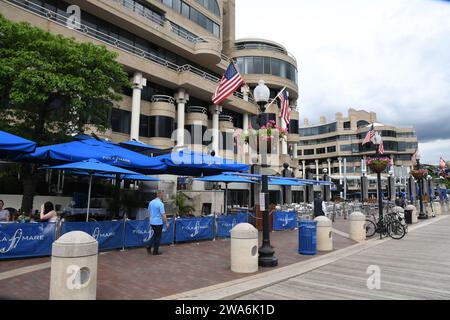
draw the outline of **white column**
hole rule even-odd
[[[131,128],[130,139],[138,141],[139,139],[140,116],[141,112],[141,100],[143,87],[145,87],[147,80],[143,78],[142,73],[136,72],[134,75],[132,89],[133,89],[132,100]]]
[[[220,150],[219,149],[219,137],[220,133],[219,126],[219,116],[222,111],[223,110],[221,106],[211,106],[212,118],[212,127],[213,125],[212,131],[212,135],[213,139],[212,146],[213,149],[216,153],[218,155]]]
[[[319,160],[315,160],[316,172],[316,180],[319,181]]]
[[[344,167],[344,199],[347,200],[347,160],[348,159],[344,158],[344,165],[343,163]]]
[[[306,161],[303,160],[302,163],[302,171],[303,179],[306,179]]]
[[[244,113],[243,116],[243,131],[246,132],[248,131],[249,127],[249,115],[248,113]]]
[[[298,159],[298,145],[296,142],[293,146],[293,149],[294,159]]]
[[[248,102],[249,100],[250,87],[247,85],[245,85],[241,87],[241,92],[243,95],[243,100]]]
[[[339,174],[340,184],[342,184],[342,158],[339,157],[338,159],[339,165]]]
[[[331,170],[331,159],[327,159],[328,165],[328,174],[330,177],[332,173]]]
[[[177,105],[177,147],[181,147],[184,146],[185,142],[185,113],[186,105],[189,100],[189,94],[186,93],[185,89],[180,88],[178,91],[175,95],[175,97]]]

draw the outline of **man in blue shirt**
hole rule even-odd
[[[153,236],[151,240],[147,249],[148,253],[152,255],[152,247],[154,248],[153,255],[160,255],[162,254],[159,250],[160,243],[163,229],[163,222],[164,222],[168,230],[170,226],[167,219],[165,212],[164,203],[163,205],[164,194],[162,190],[157,193],[157,198],[150,202],[148,209],[150,217],[150,224],[153,231]]]

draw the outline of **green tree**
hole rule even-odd
[[[102,132],[108,128],[110,112],[114,101],[119,101],[122,88],[131,85],[122,67],[116,60],[117,54],[109,51],[103,46],[98,46],[91,43],[79,43],[74,40],[49,33],[25,23],[16,23],[8,20],[0,15],[0,128],[32,140],[44,145],[67,141],[72,134],[84,132],[85,128],[91,126]],[[22,166],[21,176],[23,180],[24,194],[21,210],[31,211],[37,180],[35,165],[27,164]]]

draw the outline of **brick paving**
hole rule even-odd
[[[113,251],[99,257],[97,298],[101,300],[142,300],[155,299],[171,295],[214,285],[248,276],[232,273],[230,269],[230,240],[219,240],[206,242],[182,244],[162,248],[164,255],[156,257],[148,255],[145,249],[129,250],[125,252]],[[44,300],[48,299],[49,293],[50,269],[46,269],[25,274],[0,281],[0,299],[31,299]],[[288,231],[271,233],[271,240],[279,260],[279,268],[313,258],[309,256],[302,256],[297,253],[298,239],[298,231]],[[35,259],[0,262],[2,272],[26,266],[48,262],[50,258]],[[336,250],[353,245],[354,241],[334,234],[334,244]],[[260,269],[260,273],[274,269]]]

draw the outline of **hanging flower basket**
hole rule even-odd
[[[411,171],[411,175],[417,180],[419,181],[419,180],[423,179],[428,176],[429,173],[428,170],[424,169],[418,169],[420,170],[415,170]]]
[[[368,158],[367,160],[367,164],[372,170],[373,171],[377,173],[381,173],[385,171],[390,163],[391,163],[391,159],[389,158]]]

